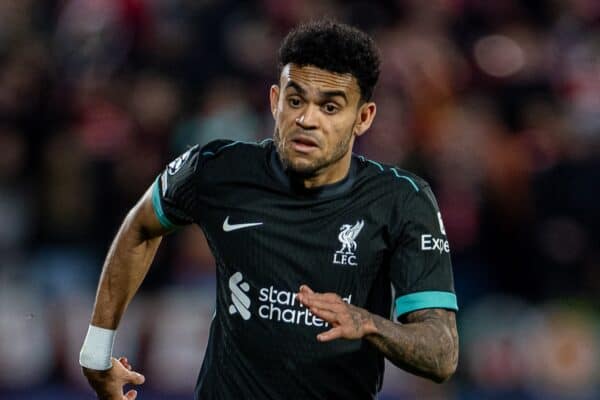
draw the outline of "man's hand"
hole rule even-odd
[[[123,386],[126,384],[133,384],[138,385],[143,384],[145,380],[144,376],[132,370],[131,366],[128,362],[127,358],[123,357],[117,359],[112,357],[112,366],[109,370],[103,371],[93,370],[83,367],[83,372],[91,386],[96,392],[100,400],[134,400],[137,396],[137,391],[132,389],[123,395]]]
[[[435,308],[417,310],[405,315],[402,324],[391,321],[370,313],[366,310],[346,303],[336,293],[316,293],[307,286],[302,284],[296,298],[315,315],[329,323],[333,328],[316,336],[319,341],[324,342],[340,338],[349,339],[365,339],[377,348],[391,362],[407,371],[440,383],[446,380],[455,372],[458,359],[458,336],[456,326],[455,311]]]
[[[367,310],[345,303],[340,296],[334,293],[316,293],[306,285],[302,285],[296,298],[315,315],[329,323],[333,328],[316,336],[320,342],[330,341],[338,338],[349,339],[360,339],[369,334],[376,333],[377,329],[370,313]]]

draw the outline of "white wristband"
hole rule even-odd
[[[111,360],[114,340],[117,331],[94,326],[90,324],[89,328],[80,353],[79,362],[81,366],[95,370],[107,370],[111,368],[112,364]]]

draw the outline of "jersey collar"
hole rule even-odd
[[[349,171],[345,178],[335,183],[308,189],[294,183],[289,174],[285,171],[279,156],[273,143],[271,143],[268,162],[269,168],[273,173],[274,177],[290,191],[298,195],[315,198],[329,197],[342,194],[350,190],[356,178],[358,167],[356,157],[352,155]]]

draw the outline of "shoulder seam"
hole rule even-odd
[[[389,171],[391,171],[395,177],[399,179],[408,181],[417,193],[421,190],[416,183],[414,179],[406,175],[400,174],[396,167],[389,167]],[[364,162],[368,162],[378,167],[381,173],[386,172],[386,168],[380,163],[369,159],[361,155],[357,156]]]
[[[412,185],[416,192],[419,192],[420,190],[418,186],[414,180],[408,176],[399,174],[399,173],[395,167],[390,168],[390,169],[394,174],[397,178],[406,180]]]
[[[208,156],[215,155],[219,153],[226,148],[231,147],[238,144],[247,144],[256,146],[260,146],[269,141],[271,141],[274,139],[268,138],[265,139],[259,142],[241,141],[234,141],[220,147],[213,152],[211,151],[206,151],[201,153],[202,156]]]

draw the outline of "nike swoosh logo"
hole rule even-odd
[[[223,229],[225,232],[229,232],[245,228],[263,225],[263,222],[248,223],[238,224],[229,224],[229,216],[227,216],[223,223]]]

